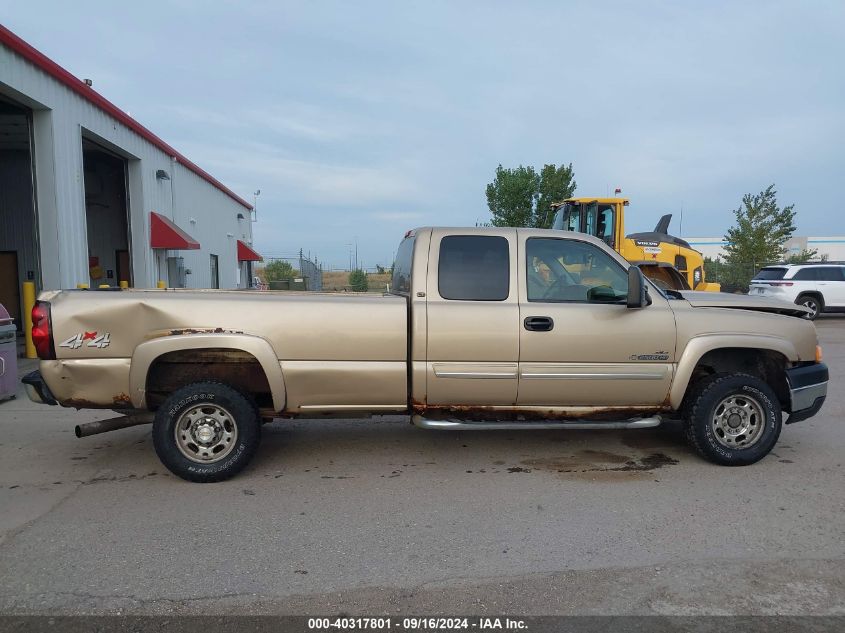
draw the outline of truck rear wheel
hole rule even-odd
[[[706,378],[694,387],[686,407],[685,418],[687,436],[691,444],[705,459],[721,465],[736,466],[748,465],[757,462],[770,452],[778,440],[782,426],[782,411],[776,395],[768,384],[756,377],[746,374],[719,374]]]
[[[230,386],[215,382],[198,382],[183,387],[172,393],[157,410],[153,426],[153,439],[156,452],[162,462],[172,473],[186,480],[200,483],[222,481],[235,475],[247,465],[254,455],[260,441],[260,421],[254,404],[244,395]]]

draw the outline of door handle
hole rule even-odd
[[[540,316],[529,316],[524,319],[524,326],[526,330],[542,332],[547,331],[552,331],[554,324],[552,317]]]

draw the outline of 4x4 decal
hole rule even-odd
[[[100,349],[108,347],[110,343],[110,332],[98,334],[98,331],[90,332],[87,331],[73,336],[60,343],[58,347],[63,347],[73,349],[78,349],[87,343],[87,347],[99,348]]]

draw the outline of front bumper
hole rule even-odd
[[[804,420],[815,415],[821,408],[826,398],[829,375],[827,366],[822,362],[809,365],[786,369],[787,381],[789,386],[790,400],[790,413],[787,424]]]
[[[36,370],[25,375],[20,381],[25,385],[27,394],[30,400],[37,403],[52,405],[58,405],[57,401],[44,381],[39,370]]]

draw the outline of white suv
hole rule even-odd
[[[819,262],[799,264],[782,264],[767,266],[761,269],[750,283],[749,295],[764,296],[790,301],[808,308],[813,312],[806,318],[813,319],[821,312],[845,312],[845,263],[837,262]]]

